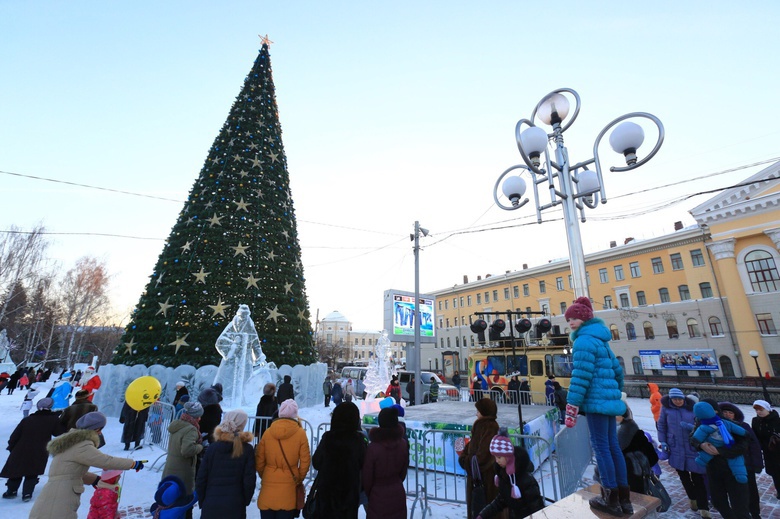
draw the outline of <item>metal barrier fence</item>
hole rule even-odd
[[[414,516],[418,506],[424,519],[429,512],[428,500],[465,504],[467,491],[465,474],[460,474],[458,459],[453,446],[455,439],[469,437],[471,432],[466,430],[446,429],[435,429],[420,431],[410,429],[407,433],[410,449],[410,467],[405,483],[406,494],[414,499],[411,509],[410,518]],[[532,459],[538,460],[541,454],[542,462],[535,466],[534,475],[538,482],[543,496],[548,501],[555,501],[570,494],[583,486],[582,478],[586,469],[593,462],[586,420],[578,420],[576,427],[571,429],[563,428],[557,433],[552,443],[546,439],[536,435],[510,435],[514,445],[523,444],[532,454]],[[151,443],[167,451],[168,439],[167,427],[174,415],[173,406],[166,404],[155,404],[158,408],[150,410],[150,418],[153,411],[158,410],[161,417],[160,424],[153,425],[147,422],[147,437]],[[313,455],[323,434],[330,428],[330,422],[321,423],[315,427],[301,418],[300,422],[309,439],[310,451]],[[250,416],[245,430],[254,432],[255,425],[270,424],[272,417]],[[311,467],[306,478],[309,484],[316,476],[316,471]],[[151,466],[157,470],[162,470],[163,463],[157,468],[158,461],[166,457],[164,453]],[[363,425],[367,432],[376,425]],[[155,437],[158,430],[160,435]]]
[[[159,462],[167,457],[167,453],[169,438],[169,434],[168,427],[175,418],[176,413],[174,405],[158,401],[150,406],[148,418],[145,425],[144,442],[158,447],[165,452],[150,465],[151,469],[158,470],[162,470],[164,462],[158,465]]]
[[[583,480],[584,472],[593,461],[593,454],[590,442],[587,421],[581,417],[573,428],[562,427],[555,437],[556,450],[554,456],[558,469],[559,483],[562,498],[585,486]]]
[[[479,390],[462,388],[460,391],[460,401],[477,401],[483,398],[489,398],[499,403],[516,404],[521,403],[524,405],[555,405],[553,400],[546,397],[545,393],[542,392],[506,390],[508,391],[494,390]]]

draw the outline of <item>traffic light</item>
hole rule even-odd
[[[501,333],[506,327],[506,322],[502,319],[496,319],[490,326],[489,334],[489,338],[491,342],[493,342],[501,340]]]
[[[537,321],[536,326],[536,334],[538,339],[541,339],[543,335],[551,330],[552,324],[550,320],[546,318],[542,318]]]
[[[533,327],[532,323],[529,319],[525,318],[520,320],[515,324],[515,328],[520,335],[525,334]]]
[[[480,345],[484,345],[486,341],[484,333],[488,326],[486,321],[482,319],[479,319],[470,325],[470,328],[473,333],[477,334],[478,342]]]

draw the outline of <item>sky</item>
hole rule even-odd
[[[567,257],[566,235],[559,210],[544,212],[545,223],[537,225],[532,201],[522,210],[507,212],[495,206],[492,192],[498,176],[520,161],[513,130],[548,92],[564,87],[576,90],[583,100],[579,117],[564,136],[573,163],[592,158],[595,136],[613,119],[631,111],[651,112],[665,124],[665,142],[656,157],[633,172],[604,174],[608,203],[590,212],[581,227],[585,253],[607,249],[610,241],[650,238],[673,232],[674,221],[695,224],[687,211],[715,194],[698,194],[734,185],[780,157],[776,59],[780,45],[774,36],[780,8],[775,2],[558,2],[554,6],[537,2],[352,2],[188,1],[112,3],[82,1],[0,2],[0,230],[44,225],[52,240],[51,255],[65,271],[85,254],[104,260],[112,276],[111,291],[118,324],[124,324],[144,289],[161,249],[260,48],[259,35],[268,35],[274,77],[312,320],[338,309],[357,329],[382,330],[384,290],[414,290],[413,222],[430,231],[420,242],[420,289],[423,293],[463,284],[464,274],[473,280]],[[599,153],[605,168],[624,164],[604,141]],[[649,125],[640,158],[652,148],[656,133]]]

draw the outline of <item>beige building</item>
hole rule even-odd
[[[728,190],[689,211],[698,224],[687,228],[677,225],[675,233],[643,241],[628,239],[622,244],[612,243],[612,247],[586,256],[587,283],[596,316],[603,319],[612,332],[612,346],[629,374],[644,375],[639,350],[714,350],[719,368],[713,376],[757,376],[756,367],[750,352],[756,352],[761,371],[780,377],[780,344],[775,323],[780,317],[780,276],[778,272],[780,241],[780,163],[776,163],[742,182],[740,187]],[[476,338],[469,326],[479,312],[545,312],[562,333],[569,333],[563,314],[574,298],[568,259],[542,265],[470,281],[464,276],[464,284],[432,292],[436,299],[436,344],[423,346],[423,364],[439,365],[444,355],[459,352],[462,370],[466,365],[469,352],[476,346]],[[711,376],[709,371],[654,370],[654,374]],[[488,323],[497,317],[483,316]]]
[[[335,360],[337,364],[348,365],[367,365],[382,337],[382,330],[365,330],[355,329],[347,317],[335,310],[327,315],[317,323],[315,338],[315,344],[319,344],[323,349],[336,352]],[[394,363],[402,363],[404,355],[403,344],[399,343],[390,343],[389,351]]]

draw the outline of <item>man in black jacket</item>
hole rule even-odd
[[[283,383],[279,385],[277,393],[277,402],[281,405],[285,400],[290,399],[294,399],[294,389],[292,384],[290,375],[285,375]]]

